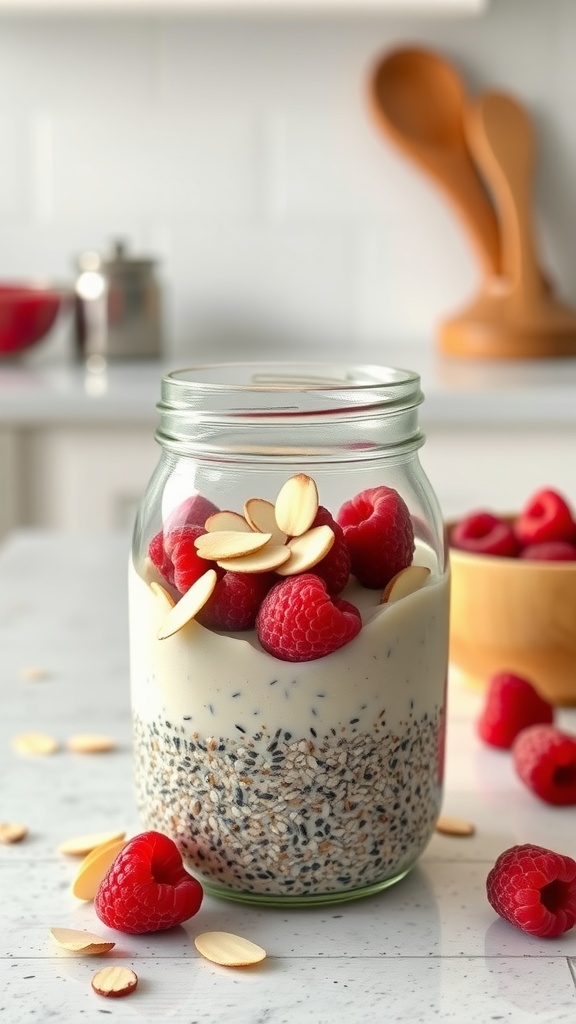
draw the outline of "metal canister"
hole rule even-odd
[[[160,289],[155,272],[155,261],[150,258],[128,258],[123,242],[116,242],[110,255],[106,256],[91,250],[83,252],[78,259],[75,289],[75,341],[78,354],[88,362],[92,360],[156,358],[160,355],[162,342]]]

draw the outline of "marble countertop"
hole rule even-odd
[[[0,1011],[11,1024],[42,1024],[51,1019],[94,1024],[109,1013],[116,1020],[194,1024],[359,1024],[505,1021],[514,1024],[576,1021],[576,929],[559,939],[541,940],[527,936],[496,917],[485,897],[485,877],[500,852],[517,842],[535,842],[574,856],[574,809],[555,809],[538,802],[514,776],[508,754],[483,747],[472,726],[481,698],[454,679],[450,681],[445,813],[462,816],[476,824],[476,835],[464,839],[436,834],[416,867],[404,880],[381,894],[342,906],[302,909],[258,909],[206,898],[198,917],[171,932],[135,937],[109,931],[97,919],[92,905],[78,902],[69,891],[78,862],[56,852],[59,842],[81,834],[124,827],[130,835],[140,831],[132,788],[128,674],[126,572],[128,538],[123,535],[71,535],[19,531],[0,547],[0,736],[1,820],[25,822],[30,832],[21,843],[0,847]],[[220,967],[200,958],[192,942],[199,930],[227,930],[250,938],[268,950],[265,963],[245,970]],[[83,958],[57,950],[47,935],[50,927],[84,928],[115,938],[117,945],[108,958]],[[137,993],[123,1000],[105,1000],[90,991],[90,977],[105,961],[131,965],[140,977]],[[11,747],[12,736],[31,729],[51,733],[62,746],[50,757],[19,756]],[[107,754],[73,754],[65,750],[66,739],[77,732],[102,732],[113,736],[117,747]],[[562,710],[559,723],[575,731],[576,711]],[[43,678],[26,678],[30,669],[42,669]]]
[[[520,361],[474,361],[444,357],[425,347],[414,346],[333,356],[336,361],[385,364],[410,368],[420,373],[425,397],[420,417],[423,424],[489,424],[576,425],[576,359]],[[197,353],[190,358],[148,362],[110,362],[104,373],[87,373],[83,365],[67,360],[44,360],[36,358],[0,362],[0,426],[20,426],[69,423],[112,423],[156,425],[157,417],[155,406],[160,396],[160,378],[164,372],[195,363],[214,360],[214,353]],[[250,354],[218,352],[218,360],[247,358]]]

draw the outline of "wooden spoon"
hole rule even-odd
[[[528,114],[521,104],[510,96],[499,92],[487,92],[470,105],[465,120],[467,139],[475,160],[485,178],[492,193],[499,215],[501,242],[502,273],[510,282],[512,293],[523,310],[539,304],[543,291],[532,221],[532,184],[534,164],[534,142],[532,128]]]
[[[491,92],[484,95],[471,105],[466,120],[467,134],[469,145],[494,197],[500,219],[502,246],[502,275],[498,278],[488,278],[478,296],[459,314],[441,326],[439,339],[442,350],[447,354],[499,358],[538,358],[576,356],[576,312],[556,299],[541,273],[535,244],[531,210],[531,192],[534,156],[532,129],[528,115],[518,101],[503,93]]]
[[[369,93],[372,111],[380,128],[404,153],[435,179],[458,212],[468,232],[485,272],[489,275],[500,273],[500,249],[498,225],[493,208],[470,156],[464,130],[464,114],[467,104],[465,89],[457,72],[449,63],[435,53],[421,49],[410,48],[393,51],[377,62],[371,76]]]

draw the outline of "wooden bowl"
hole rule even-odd
[[[576,562],[551,562],[473,554],[451,548],[450,553],[452,579],[450,625],[450,662],[469,684],[484,687],[493,672],[509,670],[528,678],[544,697],[556,705],[576,706]]]

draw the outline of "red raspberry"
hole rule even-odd
[[[477,724],[479,734],[486,743],[496,747],[508,749],[521,731],[534,724],[548,724],[553,722],[554,710],[551,704],[539,695],[532,683],[524,678],[508,672],[500,672],[492,676],[489,680],[483,708]]]
[[[576,805],[576,736],[565,733],[551,725],[534,725],[520,733],[513,745],[512,750],[514,766],[520,778],[533,793],[546,803],[557,805]]]
[[[157,831],[148,831],[137,836],[128,842],[110,867],[98,890],[94,903],[97,916],[108,926],[129,934],[140,934],[168,929],[185,921],[197,913],[203,898],[202,886],[185,870],[180,853],[174,841]]]
[[[175,582],[171,553],[171,549],[179,538],[176,532],[181,528],[190,525],[203,526],[207,518],[219,510],[212,502],[200,495],[193,495],[182,502],[167,518],[163,528],[150,541],[148,553],[151,560],[161,575],[171,586],[175,585],[180,592],[184,592]],[[184,588],[189,589],[194,579]],[[173,535],[171,541],[166,539]]]
[[[408,506],[395,489],[384,486],[380,486],[365,490],[343,504],[336,517],[343,530],[351,558],[351,571],[362,585],[376,589],[384,587],[397,572],[411,564],[414,550],[414,530]]]
[[[528,545],[521,550],[519,557],[523,559],[534,560],[557,561],[571,561],[576,560],[576,545],[566,541],[550,541],[546,542],[540,542]]]
[[[208,601],[196,616],[196,620],[204,627],[215,630],[241,631],[250,629],[254,626],[257,614],[263,600],[277,578],[271,573],[242,573],[227,571],[217,583],[211,596]]]
[[[473,553],[507,557],[514,557],[518,551],[518,545],[514,531],[511,525],[501,518],[488,511],[480,510],[469,514],[452,527],[450,534],[450,544],[454,548]]]
[[[324,581],[312,573],[302,573],[279,582],[270,590],[262,603],[256,621],[256,627],[261,645],[269,653],[282,660],[296,662],[309,661],[323,657],[345,645],[357,635],[361,628],[361,620],[359,610],[348,602],[336,597],[332,598],[328,595]]]
[[[488,901],[496,912],[512,924],[529,934],[550,938],[558,936],[571,929],[576,922],[576,862],[572,858],[533,844],[525,844],[511,847],[500,855],[488,875],[486,885]]]
[[[576,535],[576,525],[573,519],[571,510],[564,498],[557,492],[551,489],[541,489],[527,503],[515,522],[514,527],[517,538],[522,545],[552,541],[573,541]]]
[[[174,530],[168,534],[165,534],[164,543],[165,551],[172,560],[174,585],[180,594],[184,594],[208,569],[212,568],[219,572],[218,568],[214,562],[201,558],[194,545],[194,540],[205,533],[203,526],[187,525]]]
[[[152,539],[149,544],[148,553],[152,562],[166,582],[173,586],[174,584],[174,578],[172,560],[166,553],[164,547],[164,536],[163,531],[159,531]]]
[[[351,563],[350,554],[342,528],[334,519],[330,512],[324,506],[319,506],[311,527],[327,525],[332,529],[335,539],[330,551],[321,561],[314,566],[314,574],[320,576],[325,582],[328,593],[333,595],[341,592],[346,586],[349,580]]]
[[[185,499],[167,518],[164,525],[164,532],[167,534],[181,526],[190,525],[195,525],[204,526],[207,518],[219,511],[218,507],[200,494],[196,494]]]

